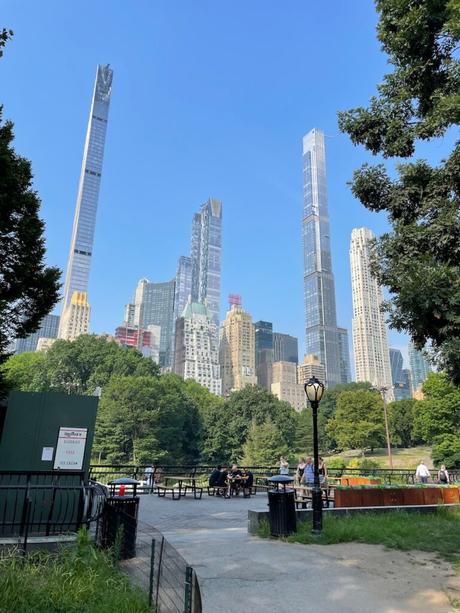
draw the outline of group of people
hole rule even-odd
[[[417,467],[415,475],[416,479],[418,479],[420,483],[428,483],[428,480],[431,476],[430,470],[428,469],[423,460],[422,460]],[[439,484],[448,484],[450,481],[449,473],[444,464],[442,464],[437,474],[437,480]]]
[[[209,478],[209,487],[214,488],[217,496],[223,496],[228,499],[233,495],[238,495],[242,491],[244,496],[249,498],[254,479],[251,471],[243,468],[238,468],[237,464],[232,464],[230,471],[227,467],[219,466],[213,470]]]
[[[314,483],[314,464],[311,457],[303,458],[302,456],[299,460],[294,477],[295,485],[303,485],[312,486]],[[327,468],[323,458],[319,456],[318,469],[320,484],[321,485],[325,484],[327,480]],[[280,457],[279,472],[280,474],[289,475],[289,463],[284,457]]]

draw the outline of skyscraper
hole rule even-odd
[[[298,364],[298,339],[290,335],[274,332],[273,335],[273,340],[274,362],[283,361],[288,361]]]
[[[321,364],[318,356],[312,355],[306,355],[302,364],[297,365],[297,379],[299,384],[304,385],[313,377],[315,377],[321,381],[324,381],[325,377],[325,370],[324,365]]]
[[[73,291],[70,304],[66,306],[60,319],[59,338],[70,341],[74,340],[79,336],[83,334],[87,334],[89,330],[89,323],[91,310],[88,301],[86,292]]]
[[[352,288],[353,314],[352,328],[356,378],[357,381],[367,381],[376,387],[380,388],[384,387],[388,389],[386,397],[388,401],[393,400],[393,389],[389,353],[386,325],[381,310],[383,299],[382,291],[376,279],[372,276],[370,266],[370,242],[374,237],[372,231],[366,228],[352,229],[350,252],[350,257]]]
[[[164,368],[170,368],[172,364],[174,313],[175,279],[168,282],[156,283],[149,282],[146,278],[140,280],[135,292],[133,324],[138,326],[143,329],[148,329],[148,326],[152,324],[160,326],[161,330],[160,335],[160,347],[159,364]]]
[[[270,389],[272,376],[271,375],[271,368],[273,361],[273,326],[271,322],[262,321],[254,322],[255,338],[255,359],[257,379],[259,385],[267,389]]]
[[[208,308],[203,304],[189,301],[182,314],[176,321],[174,361],[174,372],[186,379],[193,379],[215,394],[220,396],[222,390],[216,336],[215,324]]]
[[[159,353],[161,330],[160,326],[150,324],[147,329],[143,329],[136,325],[132,325],[125,321],[121,326],[117,327],[115,334],[115,341],[122,346],[135,348],[145,356],[151,358],[154,362],[159,363]]]
[[[273,362],[272,375],[271,391],[279,400],[288,402],[296,411],[301,412],[306,406],[306,397],[303,386],[297,382],[297,367],[295,363],[286,361]]]
[[[304,198],[302,228],[303,236],[304,271],[304,293],[306,336],[306,354],[313,354],[318,356],[326,371],[326,383],[329,388],[341,383],[340,351],[337,327],[335,293],[335,286],[331,258],[329,220],[327,196],[324,133],[317,129],[313,129],[303,137],[303,174]]]
[[[14,352],[18,354],[26,352],[32,352],[36,351],[38,344],[39,338],[51,338],[55,339],[57,337],[59,325],[59,316],[53,315],[46,315],[43,319],[38,330],[34,333],[22,339],[18,339],[15,341]]]
[[[227,314],[226,319],[222,322],[220,330],[220,360],[222,383],[222,394],[227,397],[232,391],[242,389],[247,385],[257,385],[255,362],[255,333],[251,315],[245,311],[240,304],[233,304]]]
[[[88,292],[88,283],[93,247],[96,216],[103,163],[104,149],[112,85],[113,70],[108,65],[98,65],[85,142],[81,172],[66,275],[62,308],[62,314],[71,303],[74,292]]]
[[[338,336],[339,347],[340,369],[340,383],[343,384],[349,383],[351,380],[350,357],[349,350],[348,334],[348,330],[344,328],[337,328]]]
[[[414,391],[420,387],[425,380],[432,369],[428,361],[425,357],[422,351],[417,350],[412,342],[410,342],[408,347],[409,359],[412,377],[412,383]]]
[[[180,256],[178,261],[175,284],[175,294],[174,317],[175,321],[182,314],[187,304],[192,292],[191,288],[192,284],[192,261],[190,257],[184,256]]]
[[[201,207],[199,212],[194,215],[192,227],[191,262],[192,266],[191,289],[192,302],[206,303],[218,330],[220,317],[221,264],[221,237],[222,215],[222,202],[210,197]]]
[[[402,353],[399,349],[389,348],[389,352],[391,371],[393,385],[396,385],[397,383],[402,381],[403,359]]]

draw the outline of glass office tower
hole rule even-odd
[[[201,207],[199,212],[194,215],[192,229],[191,259],[192,263],[192,283],[191,288],[192,302],[206,303],[217,329],[219,329],[220,311],[221,267],[221,237],[222,215],[222,202],[211,197]]]
[[[331,258],[329,220],[326,181],[324,133],[317,129],[313,129],[303,137],[303,174],[304,200],[302,226],[304,263],[304,291],[306,342],[305,353],[318,356],[326,371],[326,383],[329,388],[342,382],[340,359],[340,350],[336,314],[335,287]]]
[[[273,335],[274,362],[285,361],[296,363],[298,363],[298,339],[290,335],[281,333],[274,332]]]
[[[113,70],[108,65],[98,65],[87,130],[74,220],[64,290],[64,294],[62,306],[63,310],[70,304],[74,291],[87,292],[93,246],[96,217],[103,162],[104,149],[112,85]]]
[[[273,326],[271,322],[262,321],[254,322],[255,338],[255,360],[258,384],[267,389],[271,389],[271,378],[273,359]]]
[[[37,331],[22,339],[16,339],[14,348],[14,352],[18,354],[26,352],[32,352],[36,351],[39,338],[57,338],[59,323],[59,316],[49,314],[43,318]]]

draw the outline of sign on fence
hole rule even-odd
[[[54,464],[54,469],[71,470],[78,470],[82,469],[87,437],[87,428],[76,428],[60,427]]]

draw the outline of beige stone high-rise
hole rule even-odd
[[[91,311],[86,292],[74,291],[72,295],[70,303],[65,307],[61,316],[59,331],[59,338],[71,341],[75,340],[79,335],[88,333],[89,327],[90,311]]]
[[[220,360],[222,384],[222,394],[227,397],[232,391],[243,389],[247,385],[256,385],[257,381],[255,365],[255,334],[251,316],[239,305],[234,304],[228,312],[225,320],[221,323],[220,332]]]
[[[297,366],[295,363],[284,361],[273,362],[272,369],[272,377],[271,392],[280,400],[288,402],[296,411],[301,412],[306,406],[306,397],[303,386],[297,382]]]
[[[325,367],[320,361],[319,357],[313,354],[309,354],[304,357],[303,363],[297,366],[297,379],[299,384],[304,385],[314,376],[322,382],[326,381],[325,380]]]
[[[393,391],[387,332],[385,321],[381,309],[383,298],[382,290],[377,281],[371,274],[370,265],[370,242],[374,237],[373,231],[366,228],[354,228],[352,232],[350,250],[350,258],[352,289],[353,312],[352,328],[356,381],[369,381],[373,386],[380,388],[387,388],[386,397],[388,401],[393,400]]]

